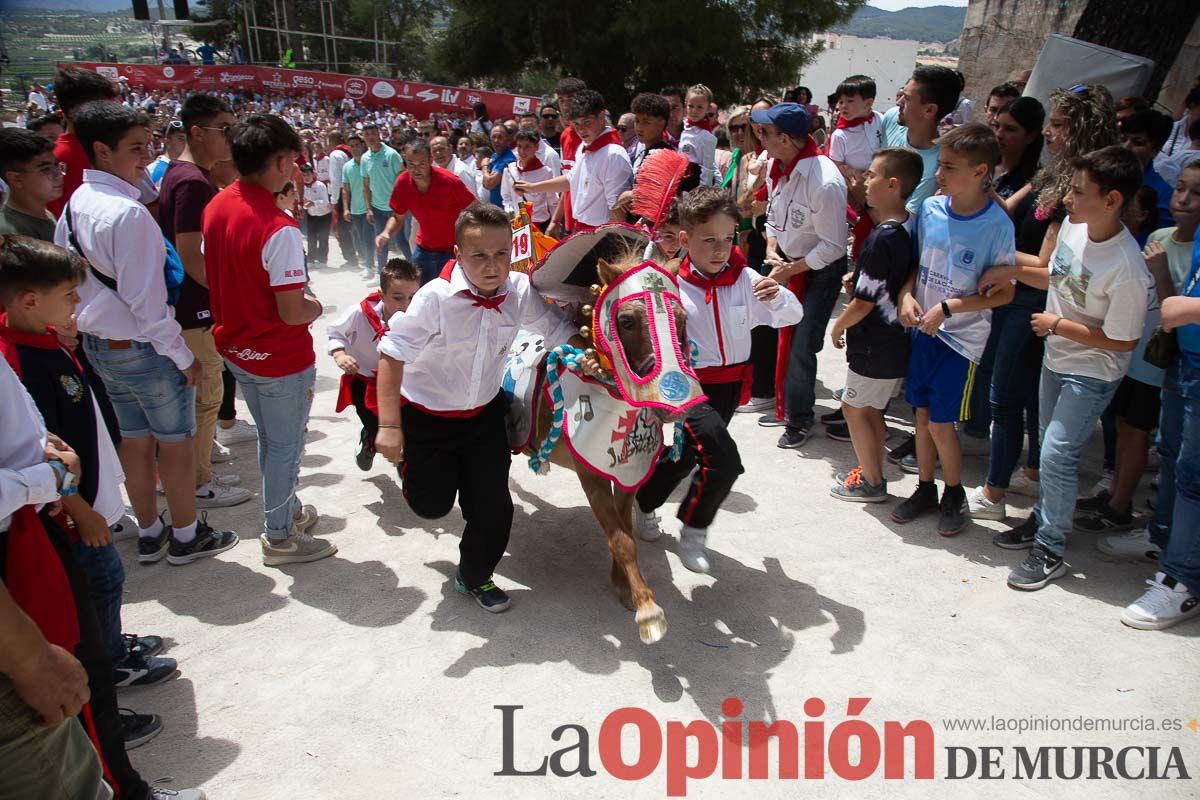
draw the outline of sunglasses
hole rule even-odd
[[[167,123],[166,130],[169,131],[180,131],[184,129],[184,126],[181,120],[172,120]]]
[[[618,131],[624,133],[624,132],[628,132],[629,128],[628,126],[622,125],[618,125],[617,128]]]
[[[729,132],[740,132],[744,131],[748,128],[748,124],[743,123],[739,124],[729,124],[727,128]]]
[[[557,120],[560,116],[557,114],[540,114],[541,119],[552,120]]]
[[[227,124],[220,126],[198,126],[205,130],[209,130],[220,131],[223,135],[228,136],[230,130],[232,126]]]

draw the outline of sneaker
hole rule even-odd
[[[924,514],[939,508],[939,502],[936,486],[932,484],[926,485],[919,485],[910,497],[899,504],[892,512],[890,517],[894,523],[905,524],[911,522]]]
[[[235,473],[228,473],[222,474],[212,473],[210,476],[210,481],[225,486],[240,486],[242,482],[241,476]]]
[[[769,413],[761,416],[758,420],[758,425],[764,427],[782,427],[786,426],[786,422],[776,417],[775,413]]]
[[[138,536],[138,562],[143,563],[155,563],[161,560],[167,554],[170,542],[172,527],[164,524],[158,536],[152,537],[146,537]],[[160,514],[159,520],[163,519]]]
[[[826,425],[830,425],[840,423],[844,423],[845,419],[842,408],[839,407],[833,411],[822,415],[819,420]]]
[[[122,634],[127,650],[131,654],[138,655],[142,657],[155,655],[163,650],[164,644],[162,637],[152,635],[144,636],[140,636],[129,634]]]
[[[470,589],[462,582],[461,573],[457,572],[454,579],[454,589],[460,593],[472,595],[480,606],[485,610],[491,613],[499,613],[508,609],[512,603],[506,593],[498,587],[490,580],[476,588]]]
[[[707,530],[684,525],[681,529],[678,552],[682,564],[691,571],[703,574],[709,574],[711,566],[705,549],[707,534]]]
[[[843,387],[833,391],[832,394],[833,399],[839,403],[843,400],[844,393],[845,389]]]
[[[1019,525],[1008,530],[999,532],[994,535],[992,540],[994,545],[1001,548],[1013,550],[1028,549],[1033,545],[1038,526],[1038,521],[1036,515],[1031,514],[1026,520]]]
[[[293,518],[293,532],[306,533],[317,523],[319,517],[316,507],[310,504],[302,504],[301,513]]]
[[[1095,494],[1077,500],[1075,507],[1077,511],[1089,512],[1093,512],[1107,506],[1111,496],[1107,490],[1101,490]]]
[[[214,464],[221,463],[225,463],[233,460],[234,456],[231,450],[227,447],[214,439],[212,450],[211,449],[210,463]]]
[[[376,279],[376,273],[374,269],[370,267],[364,267],[360,273],[361,280],[372,281]]]
[[[315,538],[306,532],[295,530],[284,540],[269,540],[264,534],[260,536],[263,564],[267,566],[279,566],[287,564],[312,562],[334,555],[338,549],[336,544],[320,539]]]
[[[1124,609],[1120,617],[1122,623],[1133,628],[1143,630],[1161,630],[1200,614],[1200,599],[1190,594],[1185,586],[1159,570],[1146,584],[1150,587],[1140,598]]]
[[[661,518],[655,511],[643,512],[636,500],[633,505],[633,524],[636,532],[640,539],[647,542],[657,541],[662,535]]]
[[[804,445],[810,437],[811,431],[807,428],[795,428],[787,427],[777,442],[777,447],[785,449],[798,449]]]
[[[1128,531],[1134,527],[1134,518],[1130,510],[1123,512],[1117,512],[1107,505],[1096,510],[1074,518],[1074,530],[1079,532],[1099,534],[1104,533]]]
[[[178,674],[177,663],[174,659],[156,656],[141,656],[130,654],[121,661],[115,664],[113,677],[115,688],[143,687],[152,686],[166,681]]]
[[[1006,505],[1003,499],[992,503],[986,496],[983,485],[972,489],[966,495],[968,514],[975,519],[1002,521],[1006,518]]]
[[[208,525],[206,513],[202,513],[197,523],[196,534],[192,540],[186,543],[181,542],[172,535],[166,560],[173,565],[182,565],[227,551],[237,545],[239,538],[237,534],[231,531],[217,530]]]
[[[1098,496],[1101,492],[1110,493],[1113,476],[1113,470],[1109,469],[1104,469],[1101,478],[1091,487],[1085,492],[1079,495],[1080,499]]]
[[[163,729],[162,718],[154,714],[139,714],[129,709],[119,708],[118,710],[125,750],[135,749],[157,736]]]
[[[737,407],[734,413],[759,413],[767,411],[773,407],[775,401],[773,397],[751,397],[748,402]]]
[[[258,441],[258,433],[256,427],[240,419],[236,419],[231,427],[226,428],[218,424],[216,432],[216,441],[228,447],[235,444]]]
[[[1038,498],[1040,494],[1040,480],[1030,479],[1023,469],[1018,469],[1013,474],[1007,488],[1007,492],[1027,497]]]
[[[897,466],[904,472],[912,474],[919,474],[919,464],[916,454],[913,452],[903,457],[897,462]]]
[[[202,509],[236,506],[251,499],[253,495],[247,489],[222,483],[217,480],[211,480],[195,489],[195,503],[197,508]]]
[[[938,534],[945,537],[950,537],[959,534],[965,527],[967,523],[967,508],[966,493],[962,486],[945,487],[939,506],[940,513],[938,527]]]
[[[128,512],[123,514],[120,520],[109,527],[114,542],[123,541],[129,539],[136,538],[138,533],[138,525]]]
[[[373,446],[364,441],[360,441],[355,453],[355,462],[358,468],[363,471],[369,471],[372,467],[376,452]]]
[[[1040,543],[1035,542],[1029,554],[1024,561],[1012,570],[1007,580],[1008,585],[1015,589],[1027,591],[1039,590],[1052,581],[1066,574],[1067,569],[1063,558],[1053,553]]]
[[[1142,560],[1151,563],[1157,564],[1161,555],[1161,548],[1152,542],[1148,528],[1143,527],[1125,534],[1101,538],[1097,542],[1097,548],[1104,554],[1118,559],[1136,561]]]
[[[158,779],[151,784],[148,800],[207,800],[207,796],[203,790],[192,788],[177,790],[166,789],[155,784],[171,782],[173,778],[168,777]]]
[[[894,464],[899,464],[906,456],[915,455],[915,436],[909,435],[899,444],[887,452],[887,460]]]
[[[879,485],[872,485],[863,478],[861,466],[852,470],[829,490],[832,497],[848,502],[879,503],[887,500],[887,483],[885,478]]]
[[[843,442],[850,442],[851,438],[848,425],[844,423],[840,424],[832,424],[827,426],[825,430],[827,437],[833,440]]]

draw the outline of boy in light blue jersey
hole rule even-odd
[[[906,398],[916,409],[916,449],[920,480],[916,492],[893,511],[892,520],[903,524],[939,507],[934,473],[938,458],[941,462],[946,487],[940,501],[939,535],[955,536],[965,527],[965,492],[961,485],[962,454],[954,424],[968,418],[975,368],[983,353],[990,330],[990,309],[1010,301],[1016,289],[1010,281],[999,287],[980,287],[979,278],[990,266],[1015,264],[1014,227],[1004,210],[987,196],[986,187],[1000,154],[996,136],[983,124],[968,124],[954,129],[936,142],[940,147],[936,180],[940,194],[924,201],[917,216],[918,268],[900,294],[900,321],[907,327],[916,328],[909,362]]]

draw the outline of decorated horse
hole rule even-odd
[[[551,463],[575,470],[596,519],[606,535],[612,557],[610,578],[622,602],[634,612],[642,642],[658,642],[667,632],[665,616],[639,569],[632,514],[635,491],[649,478],[659,457],[677,457],[682,441],[680,422],[687,409],[705,399],[691,364],[685,317],[673,271],[641,258],[650,236],[643,230],[619,223],[570,236],[557,244],[531,271],[531,282],[546,299],[575,314],[582,335],[594,344],[587,352],[564,345],[547,352],[539,336],[522,331],[509,354],[503,388],[510,397],[509,436],[514,452],[527,452],[532,470],[544,474]],[[584,375],[578,364],[582,358],[597,358],[607,373],[599,380]]]

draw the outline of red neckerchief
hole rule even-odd
[[[872,113],[865,116],[856,118],[848,118],[841,116],[837,117],[835,128],[837,130],[849,129],[861,126],[869,122],[875,117]],[[827,156],[831,153],[832,135],[826,139],[823,151]]]
[[[21,377],[21,371],[16,346],[27,346],[45,350],[61,350],[69,355],[78,370],[82,373],[82,367],[72,352],[59,342],[56,331],[53,327],[49,327],[46,334],[38,334],[18,330],[7,326],[7,313],[0,313],[0,350],[16,374]]]
[[[508,294],[499,294],[490,298],[484,297],[468,289],[459,292],[458,294],[474,299],[473,307],[482,307],[502,314],[500,308]],[[449,282],[457,262],[451,259],[444,266],[438,278]]]
[[[808,136],[804,146],[791,162],[784,166],[777,159],[773,161],[769,176],[774,184],[781,178],[789,175],[801,160],[817,156],[821,154],[820,148],[812,137]]]
[[[747,265],[746,259],[738,247],[734,245],[726,265],[718,274],[710,276],[697,269],[693,269],[689,256],[685,256],[678,270],[678,277],[687,283],[705,289],[705,303],[711,305],[715,291],[719,287],[734,285]]]
[[[365,298],[360,304],[360,308],[366,320],[374,332],[373,341],[379,341],[388,329],[387,321],[381,319],[375,308],[375,304],[379,303],[382,299],[381,291],[374,291]]]
[[[618,134],[613,128],[606,128],[592,143],[584,146],[583,149],[586,152],[593,152],[609,144],[622,144]]]
[[[689,119],[685,118],[684,125],[685,128],[699,128],[711,132],[715,129],[717,121],[706,117],[700,122],[694,122]]]
[[[524,168],[520,167],[519,162],[515,162],[515,164],[518,174],[524,174],[541,168],[545,165],[535,156],[528,163],[527,167]]]

